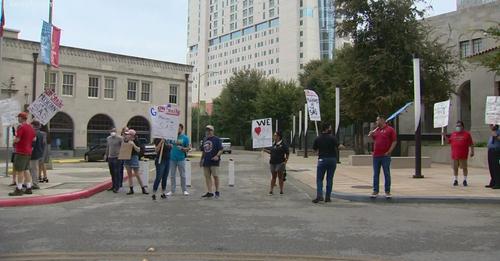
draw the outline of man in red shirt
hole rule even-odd
[[[397,139],[395,130],[385,123],[386,118],[382,116],[378,116],[376,120],[376,128],[367,135],[374,140],[373,163],[374,174],[373,175],[373,192],[371,196],[372,198],[376,198],[379,193],[379,185],[380,167],[382,167],[384,172],[384,176],[385,184],[384,186],[385,190],[386,198],[391,198],[392,196],[390,192],[391,183],[390,168],[391,158],[391,154],[395,147],[397,143]]]
[[[464,123],[461,121],[457,121],[456,126],[456,131],[452,133],[449,138],[445,133],[442,134],[446,140],[451,146],[451,153],[452,163],[454,174],[454,179],[453,186],[458,186],[458,171],[459,167],[462,168],[464,177],[463,186],[468,186],[467,177],[468,173],[467,162],[469,151],[470,146],[470,156],[473,157],[474,153],[473,141],[470,133],[464,130]]]
[[[22,112],[18,114],[18,121],[20,125],[17,130],[15,139],[14,140],[14,145],[16,153],[14,159],[14,171],[17,178],[17,184],[16,188],[14,192],[9,193],[9,196],[20,196],[24,194],[32,194],[32,181],[31,176],[29,170],[29,165],[31,157],[32,149],[32,143],[35,137],[35,132],[31,125],[27,123],[28,114],[26,112]],[[23,179],[26,186],[26,190],[24,192],[22,191]]]

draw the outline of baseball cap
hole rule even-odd
[[[210,129],[210,130],[214,131],[214,126],[210,125],[208,125],[207,124],[206,129]]]
[[[132,129],[129,129],[129,130],[125,132],[125,134],[130,135],[136,136],[134,135],[136,135],[136,131]]]
[[[28,114],[26,112],[22,112],[20,113],[19,113],[17,117],[24,118],[22,119],[27,119],[28,118]]]

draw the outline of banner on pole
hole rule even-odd
[[[21,111],[21,106],[17,100],[10,98],[11,99],[0,100],[0,106],[1,118],[2,126],[5,127],[13,125],[17,123],[18,123],[17,116]]]
[[[58,112],[63,108],[63,102],[52,90],[48,89],[38,97],[28,108],[28,109],[35,119],[37,119],[40,123],[44,125],[48,124],[51,118]]]
[[[272,128],[272,118],[264,118],[266,119],[262,119],[254,120],[252,122],[252,134],[253,148],[262,148],[271,147],[272,145],[272,135],[273,137]]]
[[[309,115],[309,119],[312,121],[321,121],[320,110],[319,98],[317,94],[314,91],[305,89],[307,90],[304,90],[306,98],[307,103],[307,107]]]
[[[53,26],[52,36],[51,43],[51,63],[53,67],[59,68],[59,57],[60,43],[61,29],[55,26]]]
[[[449,116],[450,100],[449,100],[437,103],[434,104],[434,120],[433,122],[434,128],[442,128],[448,126],[449,118]]]
[[[493,124],[500,125],[500,96],[487,96],[485,112],[485,123],[488,124]]]
[[[0,10],[0,37],[4,36],[3,35],[5,22],[4,5],[4,0],[0,0],[1,1]]]
[[[43,21],[41,36],[41,40],[40,42],[41,48],[40,53],[41,51],[41,59],[44,64],[50,64],[51,60],[51,33],[52,29],[50,24],[45,21]]]
[[[162,138],[168,140],[176,140],[178,135],[179,121],[180,115],[180,111],[176,105],[170,104],[165,104],[167,105],[152,106],[149,111],[150,116],[152,123],[152,138]]]

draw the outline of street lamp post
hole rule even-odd
[[[213,73],[218,74],[218,72],[212,71],[208,71],[202,74],[198,73],[198,81],[197,85],[198,91],[197,104],[198,108],[197,121],[197,130],[196,141],[199,142],[200,140],[200,116],[201,112],[200,99],[201,87],[200,85],[201,81],[201,77],[209,73]]]

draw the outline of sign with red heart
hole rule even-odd
[[[257,135],[261,135],[260,134],[262,130],[262,128],[261,127],[257,127],[255,128],[254,129],[254,130]]]
[[[273,129],[272,124],[272,118],[268,118],[264,119],[254,120],[252,122],[252,130],[253,148],[260,148],[271,147],[272,145],[272,133]]]

